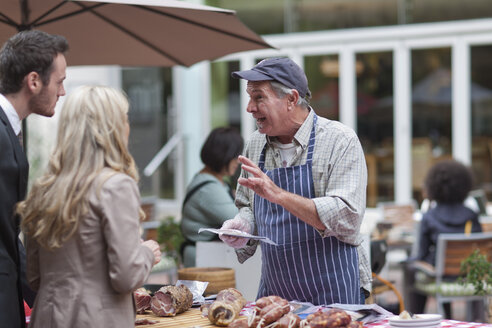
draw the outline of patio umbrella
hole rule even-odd
[[[69,65],[111,65],[134,66],[161,66],[168,67],[176,65],[189,66],[203,60],[212,60],[230,53],[272,47],[239,20],[234,11],[175,0],[109,0],[101,1],[87,0],[83,1],[73,0],[2,0],[0,11],[0,43],[4,43],[7,39],[18,31],[29,29],[38,29],[50,33],[64,35],[67,39],[71,48],[66,58]]]

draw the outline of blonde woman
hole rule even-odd
[[[139,235],[139,219],[143,216],[137,187],[138,175],[134,161],[127,148],[129,129],[127,114],[129,106],[127,99],[121,92],[111,88],[96,86],[84,86],[73,92],[66,100],[61,111],[57,142],[46,173],[36,181],[26,200],[18,204],[17,210],[22,219],[21,226],[26,237],[27,249],[27,275],[29,283],[38,292],[31,317],[30,328],[45,327],[134,327],[135,312],[131,292],[145,282],[151,269],[160,259],[159,245],[154,241],[141,242]]]

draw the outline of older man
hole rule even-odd
[[[59,97],[65,94],[63,83],[65,78],[66,64],[64,54],[68,49],[68,43],[64,37],[49,34],[39,31],[24,31],[13,36],[5,43],[0,51],[0,215],[0,327],[13,328],[25,326],[25,320],[23,302],[23,297],[32,305],[33,297],[25,279],[25,251],[19,239],[19,221],[13,214],[15,204],[24,199],[27,187],[28,170],[29,166],[22,146],[21,121],[32,113],[48,117],[53,116],[55,105]]]
[[[258,129],[251,137],[240,160],[242,169],[236,196],[236,203],[240,212],[235,218],[225,222],[222,227],[256,233],[271,238],[278,246],[262,243],[262,275],[257,297],[269,295],[278,295],[290,300],[306,301],[315,304],[328,304],[337,303],[356,304],[364,302],[364,290],[370,290],[370,270],[365,250],[360,248],[361,240],[359,230],[365,209],[367,172],[363,151],[355,132],[338,122],[319,117],[309,105],[310,93],[306,76],[301,68],[288,58],[265,59],[249,70],[231,73],[233,77],[248,80],[247,89],[250,99],[246,110],[254,116]],[[251,240],[222,235],[221,239],[230,246],[237,248],[238,260],[243,262],[255,252],[257,244]]]

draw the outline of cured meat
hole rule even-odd
[[[255,306],[257,309],[261,309],[268,305],[273,303],[277,303],[284,299],[279,296],[273,295],[271,296],[267,296],[260,298],[255,302]]]
[[[150,295],[145,288],[140,288],[134,291],[135,305],[136,303],[136,310],[137,314],[144,314],[146,310],[150,310],[151,297]]]
[[[202,314],[203,317],[208,317],[208,312],[211,305],[211,303],[205,303],[200,306],[200,310]]]
[[[159,322],[155,320],[151,320],[146,318],[140,318],[135,320],[135,324],[136,326],[141,325],[149,325],[158,323]]]
[[[209,309],[208,313],[208,317],[211,323],[220,326],[227,326],[238,317],[240,312],[246,303],[246,301],[240,292],[234,288],[227,288],[229,289],[222,290],[218,293],[216,299],[212,304]]]
[[[240,317],[231,322],[228,326],[228,328],[250,328],[250,324],[249,326],[247,317]]]
[[[300,325],[301,320],[300,317],[292,312],[288,312],[288,313],[281,317],[276,323],[276,324],[275,328],[298,328]]]
[[[223,290],[222,290],[217,294],[215,302],[216,301],[217,301],[233,302],[239,299],[244,299],[243,295],[237,289],[233,288],[228,288]]]
[[[350,324],[352,320],[350,316],[345,311],[337,309],[330,309],[324,312],[320,311],[310,315],[305,319],[311,328],[332,328],[345,327]]]
[[[261,318],[260,323],[263,326],[275,322],[278,320],[290,311],[290,306],[287,300],[281,298],[278,302],[269,304],[262,309],[259,314]]]
[[[154,294],[151,301],[151,309],[154,314],[158,316],[174,316],[187,310],[192,307],[193,300],[193,296],[190,290],[186,286],[182,285],[178,286],[169,285],[161,288],[156,292]]]

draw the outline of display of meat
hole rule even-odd
[[[229,289],[222,290],[218,293],[215,301],[213,302],[208,310],[208,317],[210,322],[218,326],[227,326],[238,317],[240,312],[246,303],[246,301],[241,293],[237,289],[233,288],[227,288]]]
[[[154,314],[161,317],[168,316],[174,316],[187,310],[192,307],[193,300],[193,296],[189,288],[183,285],[177,286],[169,285],[161,288],[155,293],[151,300],[151,309]]]
[[[137,314],[145,314],[145,310],[150,310],[151,296],[145,288],[140,288],[134,291],[135,305],[136,303],[136,310]]]
[[[212,303],[204,303],[200,306],[200,310],[201,312],[203,317],[208,317],[208,312],[210,307]]]
[[[331,309],[323,311],[319,311],[313,314],[310,314],[301,325],[302,327],[311,328],[354,328],[363,327],[362,323],[353,321],[349,314],[342,310],[338,309]]]
[[[300,325],[301,320],[300,317],[292,312],[289,312],[283,316],[277,321],[276,322],[275,328],[298,328]]]
[[[241,328],[258,328],[267,327],[295,328],[299,327],[301,319],[296,315],[290,312],[290,305],[288,301],[278,296],[267,296],[261,298],[256,301],[253,313],[245,321],[244,318],[239,318],[233,321],[228,327]]]
[[[228,326],[228,328],[250,328],[250,326],[248,322],[248,318],[246,317],[240,317],[232,321]]]
[[[277,321],[281,318],[286,314],[290,312],[290,304],[286,299],[280,298],[275,302],[271,303],[261,308],[258,314],[260,319],[258,324],[263,327]]]
[[[269,296],[260,298],[256,301],[253,313],[247,317],[240,317],[234,320],[229,326],[231,328],[363,328],[362,323],[354,321],[348,313],[339,309],[330,309],[319,311],[308,316],[303,320],[296,314],[290,311],[291,307],[288,301],[278,296]]]

